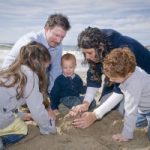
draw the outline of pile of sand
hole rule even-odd
[[[67,114],[68,110],[66,107],[61,107],[61,115],[58,116],[56,121],[56,125],[58,129],[58,133],[55,135],[41,135],[39,132],[39,128],[34,125],[29,125],[29,131],[27,137],[18,143],[10,146],[9,145],[8,150],[62,150],[150,150],[150,143],[147,138],[147,130],[145,129],[136,129],[134,139],[128,142],[123,143],[119,143],[112,140],[112,135],[116,133],[120,133],[122,129],[123,122],[121,117],[118,112],[114,111],[113,111],[107,115],[101,120],[100,121],[96,121],[93,125],[86,129],[78,129],[73,127],[71,123],[73,122],[69,119],[63,117]],[[84,81],[86,81],[86,77],[85,73],[80,73],[81,76]],[[97,100],[100,94],[100,93],[97,94]]]
[[[114,134],[120,132],[122,127],[122,119],[120,115],[115,111],[113,111],[106,116],[100,121],[95,122],[93,125],[86,129],[78,129],[73,127],[71,123],[71,120],[67,119],[64,119],[62,114],[58,119],[57,117],[57,122],[56,124],[58,128],[58,133],[55,135],[42,135],[39,133],[39,129],[35,126],[30,125],[29,128],[29,132],[26,138],[21,141],[20,142],[9,147],[8,146],[8,150],[35,150],[33,149],[40,150],[148,150],[150,149],[150,145],[147,139],[146,132],[147,131],[143,129],[137,130],[135,132],[135,139],[130,141],[131,142],[122,143],[114,142],[112,139],[112,134]]]

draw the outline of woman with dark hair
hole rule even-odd
[[[101,87],[102,81],[103,69],[102,64],[104,59],[106,55],[110,53],[112,49],[116,48],[120,48],[127,47],[134,53],[136,59],[137,65],[138,66],[140,67],[148,73],[150,73],[150,51],[144,47],[144,46],[134,39],[130,37],[122,35],[122,34],[114,30],[110,29],[100,29],[96,28],[88,27],[79,34],[78,39],[78,47],[82,50],[83,54],[89,65],[89,68],[87,72],[87,89],[83,103],[73,108],[71,112],[70,113],[71,115],[75,115],[79,112],[83,112],[87,111],[89,106],[93,99],[95,95],[97,90]],[[118,87],[118,84],[115,84],[109,81],[110,80],[106,77],[105,76],[103,88],[101,96],[100,101],[103,102],[109,97],[109,98],[118,99],[118,100],[123,98],[123,95]],[[87,113],[83,113],[81,117],[82,118],[75,119],[73,124],[77,127],[81,128],[85,128],[92,124],[97,119],[96,116],[97,116],[96,112]],[[117,107],[122,114],[124,113],[123,107],[123,103]]]
[[[48,134],[52,133],[52,134],[56,132],[55,123],[54,119],[52,114],[50,115],[43,105],[43,101],[47,98],[47,82],[46,67],[50,64],[51,58],[47,48],[41,44],[36,42],[31,42],[21,48],[19,56],[16,59],[8,68],[0,70],[0,145],[6,145],[17,142],[27,135],[27,127],[25,123],[18,117],[17,112],[20,106],[26,103],[30,111],[32,117],[39,127],[42,134]],[[1,150],[2,148],[4,146],[1,146]]]

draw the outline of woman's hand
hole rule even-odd
[[[97,120],[94,112],[84,112],[81,116],[81,117],[74,119],[73,124],[75,127],[80,128],[86,128],[90,126],[92,124]]]
[[[125,138],[122,134],[118,133],[119,134],[115,134],[112,136],[113,140],[114,140],[118,142],[126,142],[130,139]]]

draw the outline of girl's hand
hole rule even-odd
[[[97,120],[94,112],[84,112],[81,116],[80,118],[74,119],[73,124],[75,127],[80,128],[86,128],[90,126],[92,124]]]
[[[56,116],[60,115],[60,113],[58,109],[57,109],[53,110],[53,111],[55,115]]]
[[[114,140],[118,142],[126,142],[130,139],[125,138],[122,134],[115,134],[112,136],[113,140]]]
[[[54,119],[55,120],[56,120],[56,116],[54,111],[53,110],[49,108],[50,109],[47,109],[49,117]]]

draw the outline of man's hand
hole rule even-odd
[[[97,120],[96,117],[96,116],[94,112],[84,112],[81,116],[80,118],[74,119],[73,124],[75,127],[80,128],[86,128],[90,126],[92,124]]]

